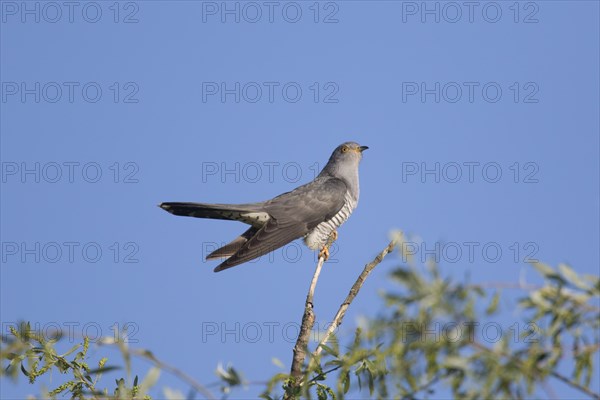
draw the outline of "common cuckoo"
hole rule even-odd
[[[160,204],[161,208],[175,215],[202,218],[233,220],[249,224],[250,228],[228,244],[214,251],[205,259],[228,258],[213,270],[217,272],[233,267],[261,256],[277,249],[302,236],[306,245],[313,250],[321,250],[320,254],[328,256],[326,244],[330,234],[337,234],[336,229],[347,220],[357,205],[359,197],[359,186],[358,167],[364,150],[369,147],[352,142],[346,142],[336,148],[324,168],[314,180],[293,190],[263,202],[243,204],[220,204],[169,202]]]

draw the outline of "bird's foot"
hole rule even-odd
[[[329,258],[330,253],[329,252],[329,247],[336,241],[338,237],[338,233],[337,230],[333,230],[330,234],[326,242],[319,253],[319,258],[323,257],[326,262]]]
[[[319,253],[319,258],[324,258],[324,261],[327,261],[329,257],[329,248],[326,244],[321,250]]]

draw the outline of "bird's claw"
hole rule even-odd
[[[338,239],[338,234],[337,230],[333,230],[330,234],[330,235],[327,241],[319,253],[319,258],[324,258],[324,262],[328,260],[330,255],[329,250],[329,246]]]
[[[327,245],[325,245],[319,253],[319,258],[324,258],[324,261],[327,261],[329,257],[329,249]]]

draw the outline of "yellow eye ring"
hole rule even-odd
[[[343,146],[341,150],[344,154],[345,153],[348,151],[349,151],[349,147],[345,146]]]

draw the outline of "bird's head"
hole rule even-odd
[[[333,152],[326,166],[324,167],[323,172],[337,177],[345,177],[349,178],[357,173],[359,163],[362,158],[362,152],[369,148],[366,146],[362,146],[355,142],[345,142],[337,147]]]
[[[362,146],[355,142],[345,142],[337,147],[331,155],[330,162],[334,160],[337,162],[357,162],[361,160],[362,156],[362,152],[369,148],[366,146]]]

